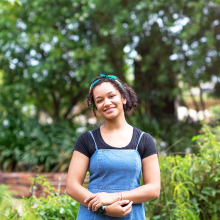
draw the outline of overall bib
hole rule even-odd
[[[95,144],[96,150],[90,159],[89,168],[90,176],[90,180],[88,186],[88,190],[94,193],[104,192],[109,193],[128,191],[136,188],[140,186],[140,180],[142,167],[142,163],[141,158],[138,152],[138,146],[142,136],[144,132],[142,132],[137,143],[136,150],[130,149],[98,149],[92,132],[90,132]],[[102,215],[97,212],[93,212],[86,207],[81,204],[79,210],[77,220],[111,220],[115,219],[122,220],[145,220],[145,216],[144,203],[138,204],[133,204],[131,213],[126,216],[121,218],[111,217],[106,215]]]

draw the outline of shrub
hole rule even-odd
[[[212,128],[205,126],[203,129],[203,134],[194,137],[192,141],[196,141],[199,148],[199,154],[197,155],[192,154],[182,157],[178,155],[174,156],[160,156],[159,160],[161,171],[161,183],[162,185],[161,194],[159,198],[146,204],[146,211],[147,219],[196,219],[208,219],[217,220],[220,213],[220,143],[218,138],[220,137],[220,127]]]
[[[172,118],[165,118],[159,121],[153,117],[150,121],[146,115],[134,115],[127,118],[130,124],[137,127],[142,130],[149,133],[156,139],[158,151],[162,151],[166,150],[167,153],[178,152],[185,152],[186,148],[190,148],[191,152],[195,153],[199,152],[197,147],[193,147],[192,144],[191,140],[192,136],[198,135],[198,131],[200,130],[202,125],[201,126],[200,122],[196,122],[190,123],[188,118],[186,122],[177,121]]]
[[[41,125],[38,121],[32,120],[22,120],[21,118],[11,117],[6,120],[6,119],[0,117],[0,170],[3,170],[4,172],[21,171],[29,172],[34,170],[35,166],[39,166],[39,172],[62,172],[67,171],[71,157],[75,141],[78,135],[76,131],[77,125],[62,122],[58,125],[53,124],[47,125]]]
[[[146,219],[149,220],[153,219],[164,220],[174,220],[178,219],[187,220],[218,220],[220,215],[220,130],[220,126],[212,128],[213,127],[204,126],[202,130],[203,134],[193,137],[193,139],[199,149],[198,155],[190,154],[183,157],[179,155],[175,155],[169,156],[161,155],[159,159],[161,171],[161,196],[156,200],[145,203],[146,215]],[[66,194],[62,195],[57,195],[55,188],[51,186],[45,177],[38,176],[36,180],[38,184],[42,184],[44,191],[44,197],[36,198],[38,197],[33,196],[29,198],[24,198],[21,200],[22,210],[21,212],[13,211],[12,206],[10,204],[6,215],[13,217],[5,219],[33,220],[35,219],[44,220],[55,219],[72,220],[76,219],[79,206],[79,204]],[[0,205],[3,204],[1,199],[2,197],[0,193]]]
[[[35,218],[41,220],[75,220],[78,212],[79,206],[79,204],[66,194],[60,195],[57,194],[56,189],[52,186],[50,184],[48,180],[43,176],[37,176],[37,178],[32,178],[33,181],[36,181],[36,183],[41,185],[43,188],[44,197],[37,198],[36,196],[32,196],[29,198],[23,198],[22,201],[22,210],[23,210],[20,218],[26,220],[29,218],[30,213],[34,214]]]
[[[3,220],[13,220],[18,218],[18,214],[17,210],[13,208],[13,206],[15,202],[13,198],[11,196],[12,194],[7,191],[7,186],[2,184],[1,186],[0,184],[0,219]]]

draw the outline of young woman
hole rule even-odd
[[[147,133],[143,132],[137,128],[130,125],[126,122],[125,116],[125,112],[137,106],[137,97],[133,90],[127,85],[122,83],[116,76],[102,74],[92,82],[87,99],[87,104],[96,116],[96,110],[104,118],[105,122],[102,126],[92,131],[81,134],[76,142],[68,173],[66,191],[70,196],[81,204],[77,220],[109,220],[113,219],[136,220],[145,220],[144,202],[157,198],[160,193],[160,171],[158,162],[157,151],[153,138]],[[89,170],[90,176],[90,180],[87,189],[82,186],[87,170]],[[141,170],[143,177],[144,185],[140,186]]]

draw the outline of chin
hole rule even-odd
[[[106,116],[103,116],[104,118],[109,120],[112,119],[116,118],[118,116],[116,115],[110,115]]]
[[[109,120],[117,118],[119,115],[120,117],[120,113],[116,112],[118,113],[115,112],[114,113],[107,115],[103,115],[104,118]]]

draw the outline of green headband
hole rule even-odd
[[[110,75],[100,74],[101,77],[108,79],[112,79],[116,81],[121,87],[124,91],[124,88],[120,82],[118,80],[116,76],[112,75]],[[98,79],[91,84],[90,89],[91,90],[96,83],[100,80],[102,80],[100,79],[102,78]]]

